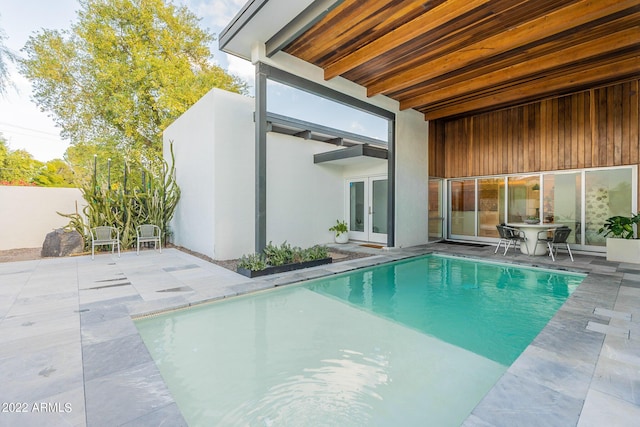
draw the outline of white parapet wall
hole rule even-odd
[[[254,156],[253,99],[218,89],[214,89],[209,92],[166,129],[163,134],[165,159],[170,162],[169,147],[172,142],[175,156],[176,181],[181,190],[181,197],[171,224],[175,244],[216,259],[231,259],[252,251],[254,246]]]
[[[30,187],[12,186],[0,186],[0,250],[41,247],[47,234],[55,229],[64,227],[69,223],[69,219],[62,216],[57,213],[76,213],[76,207],[80,213],[86,204],[79,189],[73,188]]]

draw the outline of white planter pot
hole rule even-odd
[[[342,244],[347,243],[349,239],[348,237],[348,233],[344,233],[344,232],[339,235],[335,235],[334,239],[336,243]]]
[[[640,239],[607,238],[606,243],[607,255],[606,259],[609,261],[613,261],[631,263],[636,263],[640,264]]]

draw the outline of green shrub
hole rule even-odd
[[[275,245],[271,242],[264,248],[263,253],[247,255],[243,255],[240,260],[238,266],[244,268],[254,271],[262,270],[269,266],[278,266],[286,264],[297,263],[327,258],[328,256],[328,249],[326,246],[318,245],[305,249],[298,247],[293,247],[285,241],[279,246]]]
[[[267,264],[264,255],[260,253],[255,253],[248,255],[243,255],[239,261],[238,266],[239,267],[254,271],[264,270],[267,266]]]
[[[266,258],[267,263],[272,266],[277,266],[287,264],[294,262],[293,257],[294,251],[292,247],[285,241],[279,246],[273,245],[271,241],[264,249],[263,252]]]
[[[309,261],[327,258],[328,256],[328,247],[321,245],[316,245],[312,247],[305,250],[305,261]]]

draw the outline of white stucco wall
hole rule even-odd
[[[64,227],[69,223],[69,219],[57,214],[57,212],[67,214],[76,212],[76,204],[80,214],[86,204],[79,189],[75,188],[56,188],[5,186],[0,186],[0,250],[41,247],[47,234],[55,229]]]
[[[396,215],[395,246],[400,247],[426,243],[428,239],[428,214],[427,210],[428,198],[428,125],[423,116],[414,110],[400,111],[398,102],[381,95],[367,98],[365,88],[340,77],[325,82],[322,69],[280,51],[269,59],[264,53],[264,45],[255,47],[252,56],[253,63],[260,61],[349,95],[392,112],[396,113],[396,177],[395,188],[396,204],[395,209]]]
[[[216,259],[230,259],[253,250],[254,242],[254,156],[253,99],[214,88],[166,129],[163,136],[165,158],[170,161],[169,144],[173,140],[176,166],[176,179],[181,191],[181,197],[171,224],[174,243]]]
[[[428,241],[428,129],[428,123],[424,119],[423,115],[413,110],[407,110],[397,116],[396,124],[398,139],[396,146],[396,246],[403,247],[423,244]]]
[[[313,163],[313,154],[337,149],[329,144],[269,132],[267,142],[267,242],[271,240],[275,245],[286,241],[295,246],[305,247],[332,242],[333,234],[327,230],[339,219],[343,218],[344,203],[343,198],[343,167]]]
[[[233,259],[254,251],[255,215],[255,153],[253,112],[254,99],[216,89],[210,92],[164,131],[165,158],[170,161],[169,142],[173,141],[176,165],[176,178],[182,193],[172,224],[174,243],[216,259]],[[361,163],[346,166],[313,163],[313,154],[340,149],[333,145],[275,133],[267,133],[267,240],[279,245],[285,241],[293,245],[304,247],[331,242],[334,235],[327,230],[336,220],[345,218],[345,178],[386,174],[385,162]]]

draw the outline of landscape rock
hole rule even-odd
[[[41,256],[44,257],[57,257],[66,256],[71,254],[82,253],[84,250],[84,238],[76,231],[66,231],[61,228],[53,231],[47,234],[42,247]]]

